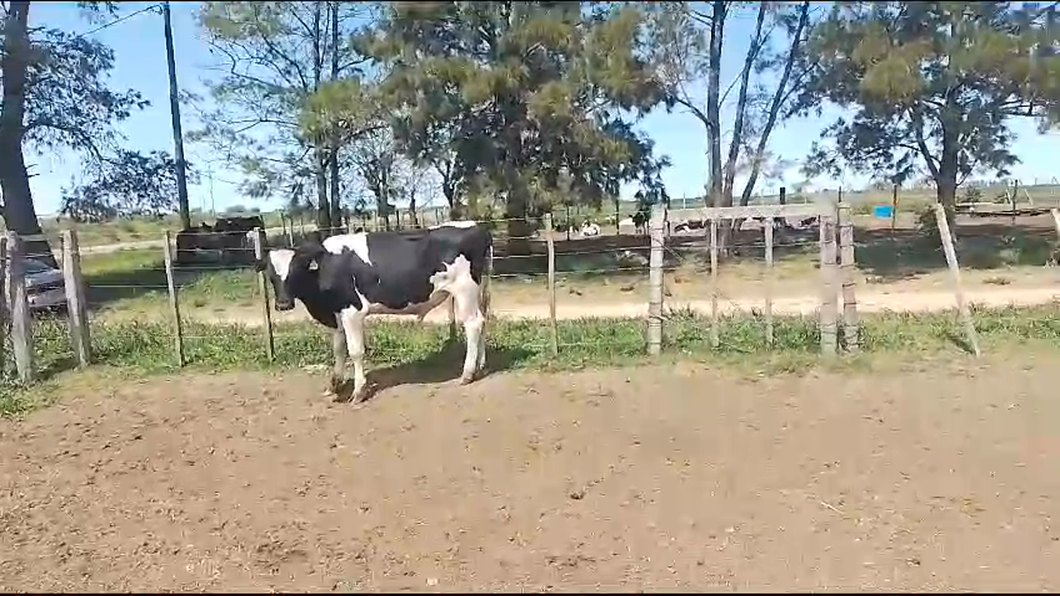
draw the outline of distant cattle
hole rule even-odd
[[[648,234],[647,225],[651,215],[645,211],[637,211],[631,218],[635,228],[635,232],[638,234]]]
[[[492,259],[492,237],[487,229],[472,222],[457,221],[408,232],[379,232],[336,235],[322,241],[317,233],[295,249],[272,249],[256,268],[265,272],[274,289],[276,310],[291,310],[298,299],[316,321],[334,330],[333,345],[335,360],[331,389],[338,396],[344,381],[346,351],[354,363],[354,386],[352,399],[355,403],[367,399],[367,385],[363,361],[365,349],[364,326],[366,317],[371,314],[415,315],[420,320],[451,296],[454,300],[457,320],[463,324],[467,345],[461,381],[469,384],[485,366],[485,327],[488,298],[487,288]]]
[[[262,216],[249,216],[247,217],[228,217],[218,218],[212,226],[201,222],[199,226],[178,232],[176,236],[177,253],[176,260],[178,264],[186,264],[196,260],[199,255],[204,252],[216,255],[216,260],[227,262],[248,263],[253,261],[253,242],[251,234],[255,228],[265,228]]]

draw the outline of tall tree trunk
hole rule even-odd
[[[713,11],[711,20],[708,65],[708,86],[706,112],[710,124],[708,128],[708,148],[710,177],[709,186],[710,199],[709,203],[716,207],[724,206],[721,154],[720,107],[720,76],[722,57],[723,36],[726,5],[725,0],[716,0],[712,3]]]
[[[953,228],[957,190],[958,164],[958,154],[957,135],[944,125],[942,139],[942,149],[939,161],[938,172],[935,178],[938,202],[942,204],[945,210],[951,229]]]
[[[314,150],[315,162],[315,178],[318,202],[317,209],[317,225],[319,230],[326,236],[331,233],[331,212],[329,204],[328,195],[327,156],[324,148],[319,147]]]
[[[507,228],[508,234],[507,251],[508,255],[529,255],[531,251],[529,238],[531,231],[529,224],[526,220],[526,213],[529,202],[528,194],[526,188],[521,186],[510,190],[506,202],[505,216],[507,220]]]
[[[331,232],[331,211],[328,200],[327,154],[320,139],[316,139],[314,143],[315,176],[318,200],[317,209],[317,225],[320,232],[326,236]],[[322,8],[323,0],[316,0],[313,4],[314,9],[312,46],[313,50],[313,92],[318,91],[322,80],[323,62],[324,58],[323,53]]]
[[[33,202],[23,150],[24,94],[30,48],[28,36],[28,17],[30,1],[15,1],[10,3],[4,25],[5,52],[0,62],[3,84],[3,103],[0,115],[0,181],[4,202],[4,217],[7,229],[20,235],[41,238],[25,241],[23,246],[24,252],[53,267],[59,267],[48,241],[43,237]]]
[[[415,189],[411,189],[409,195],[409,228],[416,229],[420,227],[417,211],[417,207]]]
[[[463,214],[458,201],[456,180],[454,174],[454,167],[452,162],[446,162],[438,161],[435,166],[436,171],[440,174],[442,191],[448,205],[448,216],[450,220],[459,220]]]
[[[755,31],[751,43],[746,55],[744,65],[740,77],[740,84],[732,135],[730,142],[728,156],[725,164],[723,186],[724,204],[730,207],[733,203],[733,193],[736,171],[736,166],[743,140],[743,132],[751,73],[763,42],[762,33],[767,7],[765,2],[760,2]]]
[[[333,134],[330,140],[330,190],[331,224],[335,227],[341,226],[343,219],[340,193],[339,142],[337,134]],[[338,2],[333,1],[328,4],[331,18],[331,81],[337,81],[339,76],[339,7]]]
[[[179,89],[176,73],[172,27],[169,1],[162,2],[162,7],[169,82],[169,94],[171,114],[171,122],[174,139],[174,151],[178,197],[178,211],[183,230],[191,229],[190,209],[189,205],[186,174],[186,167],[183,144],[179,99]]]
[[[798,53],[801,48],[802,34],[808,24],[809,8],[809,0],[804,0],[800,7],[799,21],[791,43],[783,72],[771,102],[766,124],[763,129],[754,154],[748,179],[741,196],[740,205],[744,207],[748,204],[760,173],[762,161],[768,144],[769,138],[778,118],[780,110],[789,92],[787,88]]]

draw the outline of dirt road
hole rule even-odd
[[[869,313],[886,311],[909,312],[923,312],[940,311],[956,308],[955,295],[948,291],[925,292],[875,293],[859,291],[857,297],[859,313]],[[971,303],[992,307],[1042,305],[1060,301],[1060,287],[1031,288],[970,289],[966,291],[967,300]],[[647,301],[633,302],[582,301],[561,301],[557,306],[557,319],[574,319],[586,317],[647,317]],[[236,306],[222,308],[211,305],[199,308],[191,307],[184,310],[195,320],[235,323],[254,326],[262,324],[260,307]],[[548,303],[507,303],[501,295],[492,302],[491,310],[496,317],[517,319],[547,319],[549,315]],[[778,315],[813,315],[819,307],[820,298],[816,296],[798,296],[794,297],[779,297],[774,300],[774,313]],[[719,310],[724,313],[761,311],[764,305],[762,297],[734,298],[722,297],[719,301]],[[677,310],[687,308],[709,315],[711,307],[710,300],[667,300],[666,307]],[[293,322],[310,320],[304,309],[300,306],[291,311],[273,314],[273,322]],[[448,320],[448,310],[443,305],[427,315],[426,322],[443,323]],[[385,315],[376,315],[383,318],[390,318]],[[838,304],[843,304],[840,296]]]
[[[497,374],[466,388],[449,382],[391,387],[360,409],[320,401],[320,375],[229,375],[66,386],[60,403],[21,422],[0,422],[0,586],[12,591],[519,590],[901,590],[1060,591],[1060,477],[1057,473],[1060,357],[1023,358],[1018,363],[997,362],[971,370],[954,366],[876,376],[779,377],[748,380],[687,365],[557,375]]]

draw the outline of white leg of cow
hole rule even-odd
[[[339,314],[345,336],[348,352],[354,366],[354,388],[351,400],[355,403],[363,400],[366,396],[367,387],[364,363],[365,344],[364,339],[364,323],[366,314],[351,307],[344,310]]]
[[[486,329],[488,321],[488,296],[485,291],[480,290],[478,294],[480,298],[479,303],[479,312],[482,320],[482,324],[479,330],[479,335],[477,364],[476,368],[479,375],[485,370],[486,362]]]
[[[334,360],[330,391],[338,396],[345,380],[345,372],[347,353],[347,346],[346,337],[340,321],[340,326],[334,331],[332,344]]]
[[[463,370],[460,383],[466,384],[472,382],[485,357],[484,340],[484,334],[485,318],[480,309],[480,295],[478,286],[472,282],[454,290],[454,295],[457,318],[463,323],[466,337],[466,352]]]

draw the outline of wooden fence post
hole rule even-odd
[[[9,232],[7,238],[9,260],[8,264],[11,304],[10,308],[12,345],[18,378],[24,383],[32,382],[34,377],[32,346],[32,321],[28,303],[28,295],[25,282],[23,263],[23,247],[17,233]]]
[[[773,305],[774,263],[774,217],[768,217],[765,221],[764,233],[765,239],[766,278],[765,291],[765,308],[766,342],[768,347],[772,348],[774,344]]]
[[[712,348],[717,349],[720,344],[720,338],[718,324],[718,219],[712,217],[709,222],[710,269],[711,293],[711,314],[710,335]]]
[[[91,349],[90,328],[87,318],[87,308],[85,291],[80,262],[80,250],[76,231],[72,229],[62,231],[62,266],[72,348],[77,365],[82,368],[91,363]]]
[[[164,263],[170,304],[174,327],[174,345],[178,366],[182,368],[185,364],[183,344],[182,322],[179,308],[179,304],[173,268],[173,250],[171,232],[165,230],[164,239]]]
[[[655,204],[652,210],[650,224],[649,293],[648,346],[648,353],[654,356],[661,354],[663,315],[663,255],[665,238],[664,233],[664,207],[660,204]]]
[[[822,290],[822,295],[820,309],[820,345],[823,356],[830,357],[835,355],[837,344],[837,332],[836,328],[837,312],[837,289],[835,284],[836,250],[834,213],[836,209],[828,209],[827,213],[823,213],[819,218],[820,232],[820,263]]]
[[[263,321],[265,327],[266,339],[266,354],[269,361],[273,361],[275,357],[275,353],[274,336],[268,297],[268,282],[265,271],[260,271],[257,275],[261,294]],[[259,228],[254,228],[253,241],[255,260],[260,261],[265,258],[265,234],[263,229]]]
[[[9,282],[8,277],[8,237],[5,235],[0,237],[0,378],[6,373],[6,338],[9,321],[9,307],[10,301],[8,295]]]
[[[545,213],[544,219],[547,253],[547,267],[548,275],[547,279],[549,299],[550,329],[550,338],[552,354],[555,357],[558,353],[558,326],[556,310],[556,292],[555,271],[556,261],[555,248],[553,234],[553,225],[551,213]]]
[[[976,357],[980,357],[981,353],[977,335],[969,308],[965,301],[957,257],[952,234],[947,220],[945,208],[941,203],[936,203],[936,218],[944,251],[954,286],[955,295],[960,316],[964,325],[967,338]]]
[[[855,290],[855,255],[853,225],[849,205],[843,205],[840,209],[840,237],[839,241],[840,251],[840,269],[842,277],[843,317],[843,338],[845,347],[848,352],[855,353],[859,351],[859,338],[857,304]]]
[[[896,219],[898,211],[898,185],[894,184],[892,188],[892,205],[890,227],[891,236],[893,237],[895,231]]]

